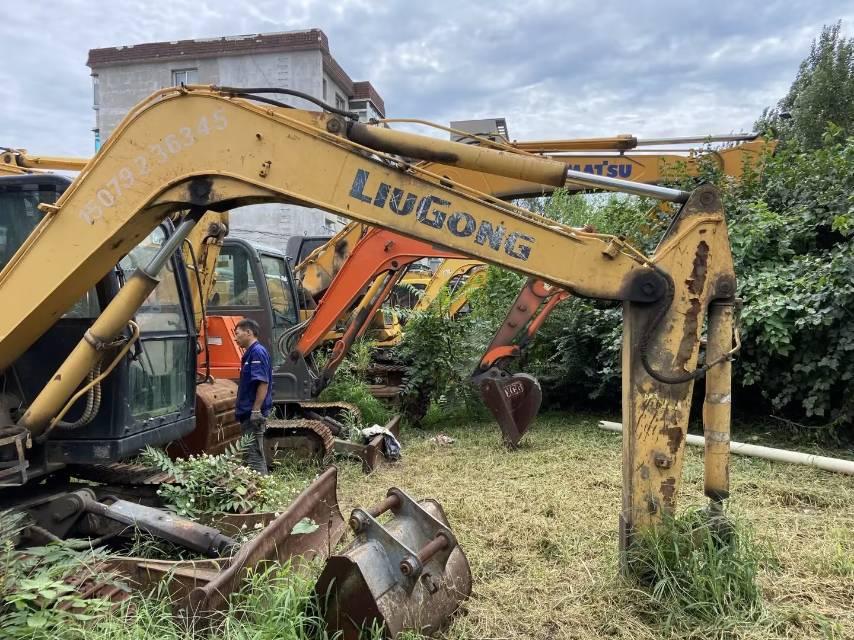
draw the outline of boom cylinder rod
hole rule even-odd
[[[566,173],[567,181],[585,186],[650,197],[661,200],[682,203],[686,203],[691,193],[681,190],[640,183],[567,169]]]
[[[731,401],[731,363],[727,358],[706,372],[705,398],[703,408],[703,419],[705,442],[704,490],[706,494],[715,505],[729,497],[729,468]],[[706,358],[708,362],[716,361],[732,350],[733,338],[733,301],[714,301],[709,306]]]
[[[42,434],[56,415],[87,376],[89,371],[100,361],[107,345],[116,339],[160,281],[157,275],[205,211],[201,210],[186,217],[145,267],[138,268],[86,332],[84,336],[46,384],[19,421],[19,425],[24,427],[37,436]]]
[[[758,138],[759,134],[753,133],[751,134],[730,134],[720,135],[698,136],[641,139],[637,140],[637,146],[649,146],[673,144],[688,144],[712,142],[743,142],[752,141]]]

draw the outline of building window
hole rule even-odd
[[[99,150],[101,145],[100,131],[99,128],[94,128],[96,129],[92,129],[94,136],[94,144],[96,154]]]
[[[342,110],[346,108],[346,103],[344,99],[340,94],[336,93],[335,98],[336,104],[336,108],[341,109],[343,109]]]
[[[327,80],[324,78],[322,81],[322,98],[325,102],[327,99]]]
[[[99,107],[100,102],[99,79],[99,75],[92,75],[93,85],[93,108],[97,110]]]
[[[193,68],[191,69],[181,69],[172,71],[172,85],[174,86],[197,84],[198,82],[198,69]]]

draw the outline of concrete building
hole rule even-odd
[[[184,84],[211,84],[223,86],[288,88],[303,92],[334,106],[357,112],[362,120],[386,117],[383,99],[369,81],[353,81],[331,54],[327,37],[319,28],[311,30],[153,43],[95,49],[90,50],[87,63],[91,70],[95,119],[94,136],[96,149],[105,141],[131,108],[150,94],[162,88]],[[231,213],[231,234],[284,250],[288,237],[295,235],[317,235],[336,232],[347,221],[339,216],[291,205],[268,204],[250,207]],[[302,109],[320,109],[317,105],[297,97],[268,94],[278,100]]]

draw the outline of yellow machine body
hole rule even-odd
[[[727,379],[707,388],[707,430],[714,430],[717,443],[726,443],[728,428],[721,406],[727,405],[728,371],[722,368],[732,337],[727,313],[720,312],[735,296],[735,276],[722,201],[716,188],[706,185],[688,193],[661,190],[656,192],[684,203],[653,255],[645,255],[619,238],[562,225],[410,165],[402,169],[399,156],[431,160],[477,172],[487,171],[515,180],[561,186],[568,181],[564,162],[491,150],[344,121],[340,116],[273,107],[202,86],[162,90],[132,110],[55,206],[43,206],[45,217],[0,274],[0,299],[7,309],[0,319],[0,369],[10,366],[50,325],[167,216],[181,210],[224,210],[264,202],[285,202],[318,208],[440,246],[470,258],[539,278],[577,295],[623,302],[624,314],[623,373],[623,419],[624,437],[622,525],[624,543],[635,529],[652,525],[676,506],[686,434],[703,324],[708,315],[710,335],[719,335],[724,360],[711,363],[710,374]],[[707,460],[707,493],[717,502],[728,494],[725,454]],[[61,406],[66,400],[47,392],[35,398],[29,410],[45,416],[44,406]],[[123,327],[135,311],[129,303],[120,314],[110,314],[109,327]],[[75,351],[65,369],[85,375],[84,357]]]

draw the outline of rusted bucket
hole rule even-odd
[[[250,571],[258,569],[261,564],[267,562],[283,562],[296,557],[308,559],[329,556],[343,534],[344,523],[338,507],[337,492],[337,468],[330,467],[296,498],[284,513],[267,526],[259,535],[244,545],[226,568],[207,583],[194,589],[189,596],[190,610],[196,618],[205,616],[211,612],[226,608],[230,594],[237,590]],[[310,518],[318,527],[314,532],[302,534],[292,534],[293,527],[304,518]]]
[[[538,380],[532,376],[524,373],[511,374],[497,367],[493,367],[481,374],[473,380],[477,385],[484,403],[496,419],[501,429],[505,445],[510,448],[516,448],[538,413],[542,400],[542,392]]]
[[[448,624],[451,616],[471,593],[472,579],[468,561],[450,529],[442,507],[434,500],[415,501],[400,489],[392,488],[384,501],[368,509],[354,509],[350,519],[350,525],[358,537],[342,554],[329,557],[315,588],[319,603],[330,633],[340,631],[344,640],[357,640],[364,629],[382,627],[386,637],[394,637],[407,629],[426,635],[435,633]],[[390,509],[393,518],[384,525],[375,519]]]
[[[104,568],[126,580],[131,589],[146,592],[154,590],[162,582],[166,583],[176,611],[183,609],[203,627],[212,612],[225,609],[230,595],[239,589],[251,570],[258,570],[265,562],[298,562],[302,559],[327,558],[337,545],[344,532],[344,522],[338,506],[337,493],[337,468],[330,467],[302,492],[281,515],[272,520],[257,537],[243,545],[234,557],[214,560],[184,561],[167,561],[136,558],[108,558]],[[225,519],[235,531],[241,530],[243,524],[252,525],[269,520],[269,514],[232,514]],[[310,518],[319,528],[309,533],[292,534],[295,525],[304,518]]]
[[[220,379],[197,385],[196,390],[196,427],[192,432],[180,440],[172,443],[167,447],[167,453],[173,458],[181,457],[186,458],[190,455],[197,455],[204,453],[215,455],[223,452],[232,444],[240,439],[240,426],[234,415],[234,410],[238,386],[230,380]]]

